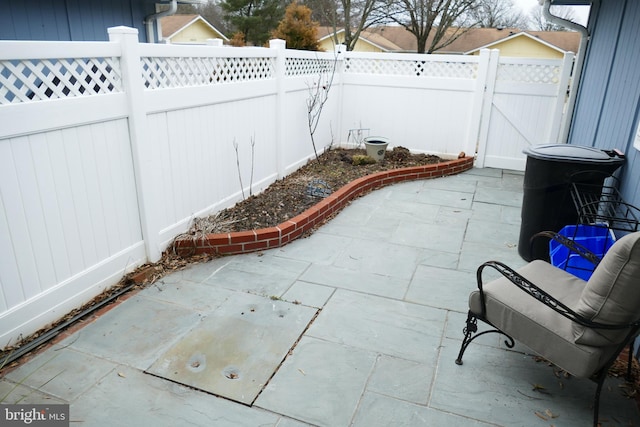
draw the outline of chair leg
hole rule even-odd
[[[477,323],[478,317],[469,310],[465,328],[463,329],[464,337],[459,354],[455,362],[459,365],[463,365],[462,358],[464,353],[471,342],[481,336],[490,333],[498,333],[503,335],[507,338],[504,342],[508,348],[514,348],[515,343],[512,337],[497,329],[484,331],[477,334],[476,333],[478,329]]]
[[[463,365],[462,358],[464,353],[467,347],[473,339],[472,335],[477,331],[477,317],[469,310],[465,328],[463,329],[463,333],[465,334],[458,356],[455,362],[459,365]]]
[[[593,427],[599,427],[599,407],[601,391],[609,369],[603,369],[598,375],[596,379],[597,385],[596,392],[593,403],[594,409],[594,418]]]

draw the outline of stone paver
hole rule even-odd
[[[440,310],[425,306],[342,290],[337,290],[307,332],[307,335],[321,339],[419,362],[433,362],[441,339],[442,329],[446,314],[445,310]]]
[[[300,342],[291,356],[286,360],[281,368],[256,401],[256,406],[319,426],[343,426],[348,425],[356,408],[375,363],[376,353],[309,337],[305,337]]]
[[[127,366],[119,366],[80,398],[72,402],[70,410],[72,425],[101,426],[165,426],[170,427],[191,425],[198,426],[234,427],[239,426],[253,427],[262,425],[275,426],[279,419],[279,415],[240,404],[186,387],[170,381],[147,374]]]
[[[301,335],[318,310],[309,307],[245,293],[235,293],[188,334],[157,359],[147,372],[161,377],[246,404],[251,404]]]
[[[401,299],[405,293],[411,281],[407,278],[393,277],[382,274],[332,266],[321,266],[313,265],[301,276],[301,280],[308,282],[332,287],[345,289],[397,299]]]
[[[8,374],[7,378],[13,381],[38,390],[65,401],[73,401],[89,390],[97,382],[116,368],[117,364],[94,356],[67,348],[56,347],[54,351],[42,353],[36,357],[28,364],[24,365]]]
[[[433,409],[429,407],[391,398],[373,393],[366,393],[363,397],[352,426],[356,427],[379,426],[410,427],[422,426],[427,427],[436,426],[459,427],[473,426],[478,427],[494,425],[480,422],[471,418]]]
[[[404,300],[434,307],[449,310],[464,312],[468,312],[468,303],[467,301],[469,293],[475,289],[475,276],[473,273],[450,269],[419,265],[417,268]]]
[[[125,301],[76,333],[61,343],[75,350],[100,357],[116,363],[125,364],[142,370],[146,369],[155,361],[157,357],[202,320],[202,315],[194,311],[172,304],[145,298],[138,295]]]

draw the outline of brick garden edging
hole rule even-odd
[[[213,234],[209,234],[202,238],[177,240],[173,245],[174,252],[181,256],[188,256],[200,254],[222,255],[247,253],[280,247],[298,238],[308,231],[317,226],[340,211],[353,199],[372,190],[396,183],[421,179],[427,179],[457,174],[473,168],[474,157],[466,157],[430,165],[404,168],[380,172],[362,177],[350,182],[299,215],[274,227],[247,231]]]

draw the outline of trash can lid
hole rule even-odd
[[[585,163],[614,163],[623,162],[622,158],[615,156],[611,156],[606,152],[602,150],[590,147],[566,144],[550,144],[534,146],[524,149],[523,153],[531,157],[544,160],[568,162]]]

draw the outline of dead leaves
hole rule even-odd
[[[638,386],[633,384],[625,383],[624,384],[620,384],[618,387],[620,388],[622,394],[627,398],[631,399],[638,398],[639,395],[638,390]]]
[[[537,417],[543,420],[548,421],[559,417],[559,415],[554,414],[550,409],[546,409],[543,413],[536,411],[535,414]]]
[[[533,391],[548,395],[550,395],[552,394],[548,392],[544,386],[537,384],[533,384],[533,388],[532,389]]]
[[[630,399],[637,399],[640,405],[640,363],[634,358],[632,358],[631,370],[632,382],[626,382],[618,386],[622,395]],[[609,376],[616,378],[622,378],[626,377],[628,368],[628,354],[626,349],[618,357],[612,366],[609,370]],[[539,363],[544,363],[553,368],[554,375],[561,380],[569,380],[571,378],[571,374],[557,367],[544,358],[539,356],[534,356],[533,359]],[[564,388],[563,381],[558,382],[560,389]]]

